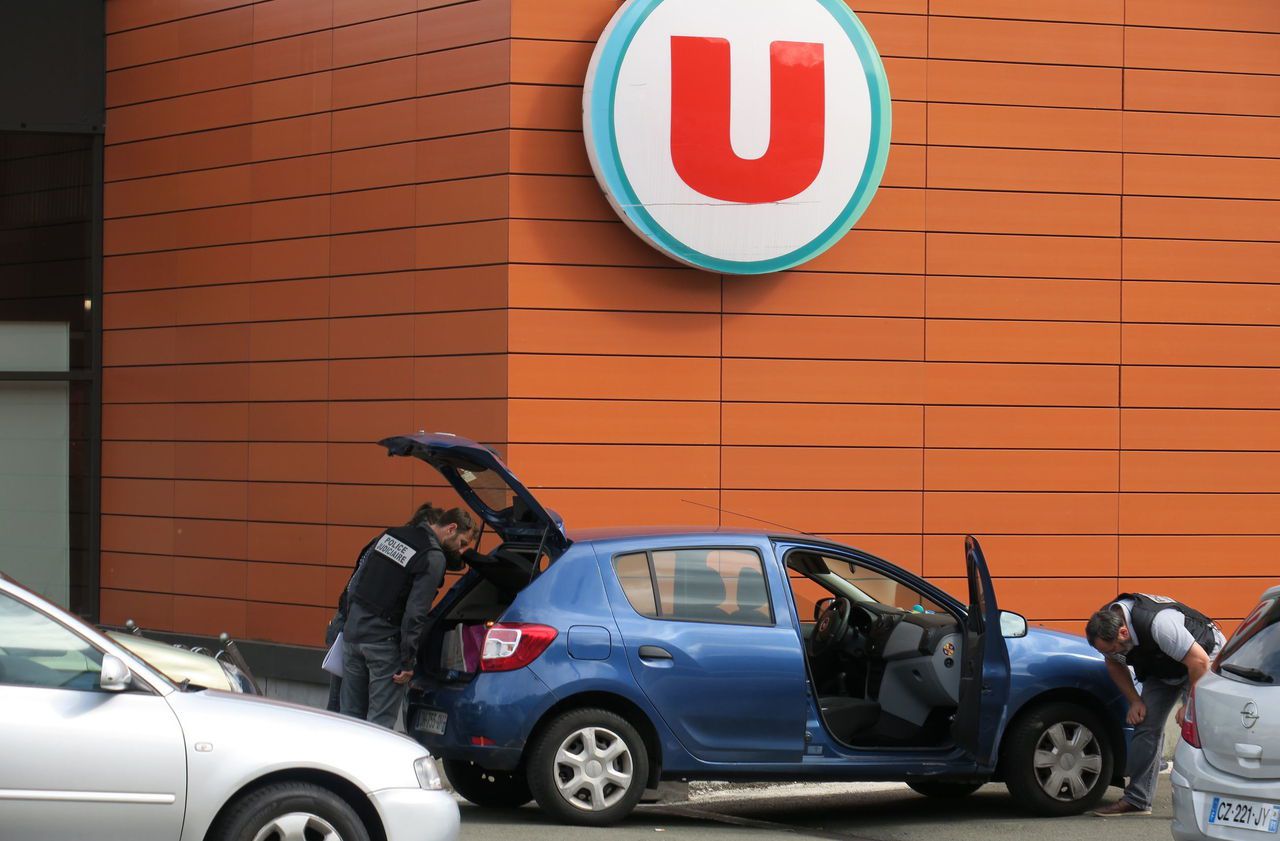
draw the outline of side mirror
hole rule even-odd
[[[835,597],[826,597],[815,602],[813,610],[813,616],[815,623],[823,612],[835,601]]]
[[[1016,638],[1025,637],[1028,632],[1028,624],[1026,618],[1018,614],[1008,611],[1001,611],[1000,618],[1000,627],[1002,636],[1006,638]]]
[[[107,653],[103,658],[100,674],[99,687],[105,691],[114,692],[119,692],[128,688],[132,682],[132,675],[126,664],[116,656]]]

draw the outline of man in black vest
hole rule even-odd
[[[1210,666],[1210,657],[1226,642],[1218,626],[1204,614],[1169,597],[1124,593],[1090,618],[1085,633],[1091,645],[1106,657],[1108,673],[1130,703],[1127,722],[1136,728],[1128,754],[1128,784],[1122,799],[1093,813],[1102,817],[1150,814],[1162,760],[1164,729],[1175,702],[1182,701],[1175,718],[1179,724],[1183,722],[1188,694]],[[1143,687],[1140,695],[1130,674],[1130,667]]]
[[[341,690],[341,713],[394,729],[403,695],[403,687],[411,679],[426,618],[443,579],[446,566],[453,566],[474,537],[474,524],[468,512],[455,508],[442,513],[428,504],[421,507],[406,525],[388,529],[363,549],[347,593],[347,611],[343,629],[343,674]]]

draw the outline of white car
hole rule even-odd
[[[200,688],[184,691],[113,640],[0,574],[0,838],[59,841],[82,838],[160,841],[338,841],[455,841],[460,817],[454,797],[444,790],[434,761],[416,742],[380,727],[328,713],[253,696]]]
[[[1196,839],[1237,839],[1241,841],[1259,841],[1280,831],[1280,685],[1280,586],[1269,589],[1215,659],[1211,670],[1196,685],[1176,753],[1172,774],[1174,811],[1173,836],[1181,841]]]

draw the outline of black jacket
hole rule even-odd
[[[433,532],[415,527],[399,527],[387,530],[363,549],[357,569],[347,589],[346,617],[343,626],[344,642],[367,643],[398,639],[402,669],[411,669],[416,659],[427,616],[444,577],[445,555]]]

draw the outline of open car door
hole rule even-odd
[[[996,763],[996,740],[1006,713],[1010,687],[1010,667],[1007,647],[1001,630],[1000,615],[991,579],[980,544],[972,535],[965,539],[966,563],[969,591],[969,605],[965,624],[959,704],[952,730],[954,741],[972,756],[980,771],[991,771]]]
[[[570,546],[561,517],[540,504],[492,449],[471,440],[447,433],[420,433],[413,435],[389,437],[378,442],[393,456],[414,456],[426,462],[436,469],[475,513],[506,541],[539,546],[554,560]]]

